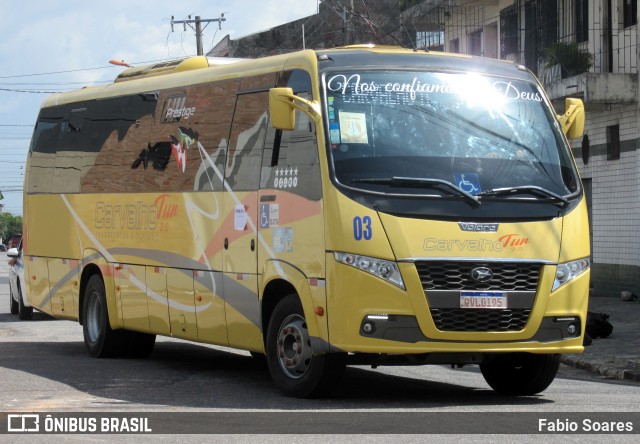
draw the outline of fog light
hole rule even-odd
[[[572,324],[571,324],[567,327],[567,331],[569,335],[573,336],[577,333],[577,329],[576,325]]]
[[[365,324],[364,322],[363,329],[364,333],[368,334],[372,334],[375,330],[375,326],[374,323],[370,322],[366,322]]]

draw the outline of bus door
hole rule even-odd
[[[241,94],[237,96],[225,166],[224,220],[222,228],[223,254],[223,281],[226,317],[228,332],[229,346],[243,348],[258,351],[262,349],[259,309],[257,259],[258,244],[258,190],[260,183],[261,162],[268,121],[268,91]]]

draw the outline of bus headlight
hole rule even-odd
[[[557,267],[554,283],[552,288],[552,292],[553,291],[572,279],[581,274],[585,271],[590,267],[590,258],[584,258],[578,260],[565,263],[558,264]]]
[[[405,289],[401,274],[397,265],[395,262],[360,255],[338,252],[334,252],[335,260],[340,263],[351,266],[376,276],[404,290]]]

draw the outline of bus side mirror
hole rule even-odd
[[[581,99],[573,98],[567,98],[565,102],[565,114],[557,116],[562,128],[562,130],[568,139],[574,139],[580,137],[584,134],[585,112],[583,103]]]
[[[294,96],[292,88],[272,88],[269,92],[269,109],[272,127],[281,130],[293,130],[295,127],[295,109],[293,100]]]
[[[7,251],[7,256],[13,259],[15,259],[19,256],[19,252],[18,248],[12,248]]]

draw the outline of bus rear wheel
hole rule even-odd
[[[18,316],[20,320],[31,320],[33,317],[33,308],[24,304],[24,300],[21,291],[20,287],[20,283],[18,281]]]
[[[102,277],[96,274],[90,277],[86,287],[84,295],[83,314],[83,327],[84,341],[88,351],[91,356],[101,358],[115,357],[126,351],[128,344],[128,339],[125,331],[111,329],[109,323],[105,289]]]
[[[267,328],[266,349],[266,354],[269,371],[275,383],[282,392],[288,396],[301,398],[325,396],[329,394],[337,385],[344,371],[346,359],[345,354],[339,353],[319,355],[314,355],[302,307],[296,295],[290,294],[280,301],[276,306],[272,314]]]
[[[528,396],[537,394],[545,390],[553,381],[559,368],[560,356],[551,354],[510,353],[502,355],[498,355],[484,363],[479,365],[483,376],[490,387],[500,394],[516,396]]]

